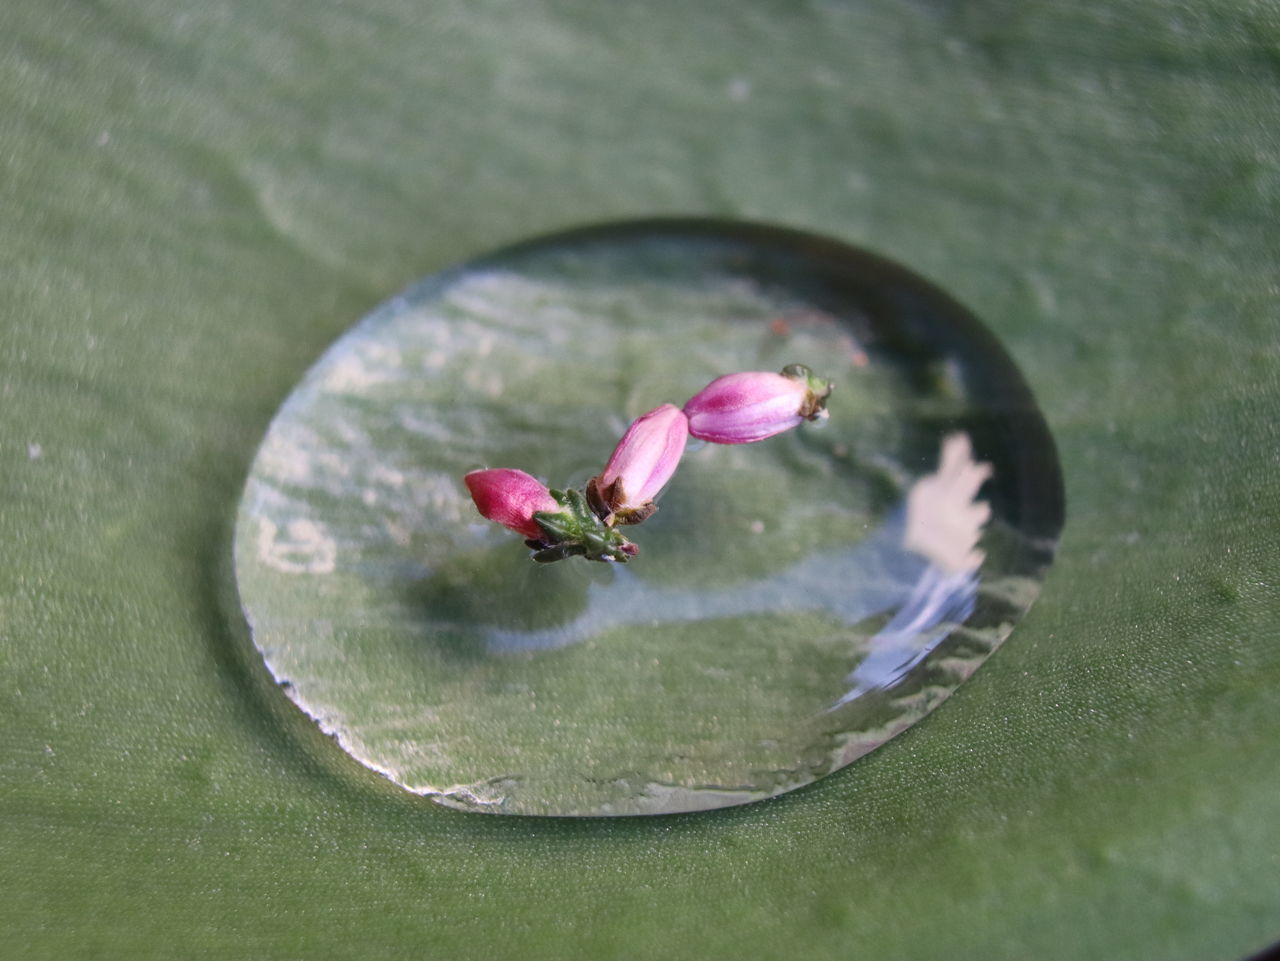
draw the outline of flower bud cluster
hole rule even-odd
[[[523,535],[536,561],[553,561],[576,555],[593,560],[624,562],[639,551],[617,528],[641,523],[657,511],[656,498],[676,472],[690,437],[721,444],[754,443],[826,415],[825,404],[833,384],[815,377],[807,367],[792,365],[779,372],[742,372],[716,378],[680,408],[667,402],[641,416],[629,426],[600,473],[588,482],[584,491],[550,489],[524,471],[507,468],[480,470],[466,474],[464,481],[481,515]]]

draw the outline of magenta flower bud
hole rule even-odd
[[[544,485],[528,474],[520,470],[500,468],[473,471],[464,476],[464,481],[481,515],[531,539],[541,539],[544,533],[532,516],[538,512],[558,512],[563,509]]]
[[[684,452],[689,433],[687,420],[684,413],[672,404],[665,404],[641,416],[631,424],[610,457],[603,473],[588,483],[588,497],[597,511],[607,518],[615,517],[621,523],[638,523],[657,510],[652,502],[674,473]]]
[[[684,411],[688,419],[690,436],[720,444],[739,444],[759,441],[798,426],[803,420],[814,420],[824,415],[824,405],[833,385],[813,376],[809,368],[792,364],[781,373],[763,372],[744,372],[725,375],[715,379],[685,404]]]

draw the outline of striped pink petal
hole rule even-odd
[[[684,411],[688,418],[690,434],[697,438],[720,444],[739,444],[759,441],[798,426],[806,417],[802,412],[809,394],[809,387],[805,381],[773,372],[741,372],[718,377],[686,403]]]
[[[665,404],[645,414],[632,423],[614,450],[598,480],[600,487],[608,489],[618,482],[615,492],[621,492],[621,499],[613,506],[620,510],[639,508],[652,501],[667,483],[676,470],[684,451],[689,434],[688,423],[684,413],[672,404]]]

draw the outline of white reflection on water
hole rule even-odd
[[[576,643],[614,627],[733,617],[753,614],[828,613],[849,626],[879,615],[893,615],[868,642],[866,655],[848,676],[849,691],[830,707],[834,709],[868,692],[892,687],[972,614],[984,555],[976,546],[990,514],[989,505],[975,498],[981,486],[991,475],[991,465],[974,461],[969,435],[957,432],[943,439],[937,470],[915,481],[902,504],[875,533],[847,549],[814,554],[776,574],[729,587],[693,589],[649,584],[624,567],[617,567],[613,585],[590,584],[584,611],[571,622],[538,631],[489,630],[485,646],[493,654],[554,649]]]

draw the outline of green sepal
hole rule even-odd
[[[791,364],[784,367],[780,372],[783,376],[803,382],[807,388],[806,397],[799,411],[800,415],[811,421],[826,417],[826,402],[834,387],[834,383],[816,376],[810,368],[802,364]]]
[[[582,492],[575,489],[562,490],[550,489],[551,495],[564,510],[556,512],[536,512],[533,517],[544,537],[526,542],[534,549],[533,559],[540,562],[552,562],[575,556],[582,556],[589,560],[624,562],[639,550],[619,532],[604,522],[595,512]]]

